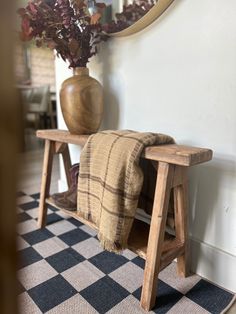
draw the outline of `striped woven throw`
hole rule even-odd
[[[98,228],[98,237],[103,248],[109,251],[117,252],[121,251],[127,247],[127,242],[137,208],[139,198],[143,183],[143,173],[139,163],[140,156],[143,150],[146,146],[174,143],[173,139],[167,135],[150,133],[142,133],[126,130],[120,131],[103,131],[90,136],[81,153],[80,162],[80,170],[78,182],[78,213],[84,218],[94,223]]]

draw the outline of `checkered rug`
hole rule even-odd
[[[19,282],[19,301],[20,313],[25,314],[37,313],[90,314],[101,313],[134,314],[145,313],[139,305],[143,276],[144,260],[128,250],[124,251],[122,255],[113,254],[102,250],[96,237],[96,232],[73,218],[67,216],[52,206],[48,206],[48,212],[47,227],[40,231],[37,226],[38,204],[39,194],[27,195],[22,192],[18,192],[18,238],[19,264],[18,276]],[[185,279],[178,278],[175,271],[176,265],[174,262],[160,273],[158,285],[158,296],[155,308],[151,313],[163,314],[167,313],[174,314],[181,313],[191,314],[220,313],[232,302],[234,295],[195,275]]]

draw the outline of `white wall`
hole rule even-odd
[[[236,292],[236,0],[176,0],[172,7],[157,21],[143,31],[130,37],[111,40],[103,46],[102,51],[89,65],[91,74],[102,82],[105,90],[105,114],[103,128],[112,129],[123,129],[127,128],[142,131],[164,132],[171,135],[180,143],[210,148],[214,150],[214,161],[192,168],[190,176],[190,231],[192,240],[192,269],[211,280]]]

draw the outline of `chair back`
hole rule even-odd
[[[30,111],[43,112],[48,112],[49,103],[50,99],[50,87],[49,85],[45,85],[45,86],[36,87],[32,89],[27,102],[30,104]]]

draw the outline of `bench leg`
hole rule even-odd
[[[70,171],[72,164],[71,166],[71,161],[68,145],[66,145],[64,149],[61,154],[62,154],[63,161],[65,170],[65,172],[67,180],[68,188],[71,186],[71,180]]]
[[[187,277],[189,274],[189,255],[188,228],[188,195],[187,182],[187,178],[185,178],[184,183],[174,188],[175,218],[175,222],[176,238],[180,240],[184,245],[185,250],[183,254],[177,258],[177,271],[179,276],[183,277]]]
[[[169,202],[171,186],[173,177],[174,170],[174,166],[170,164],[162,162],[159,162],[158,166],[156,188],[150,228],[148,243],[143,285],[141,299],[141,307],[148,311],[154,307],[156,299],[158,275],[160,267],[160,262],[165,232],[166,222]]]
[[[52,166],[54,151],[54,142],[46,139],[45,144],[44,158],[43,165],[42,177],[41,186],[40,197],[39,210],[38,225],[41,229],[42,228],[44,227],[46,223],[47,211],[47,205],[45,200],[49,195],[51,179],[52,170]]]

